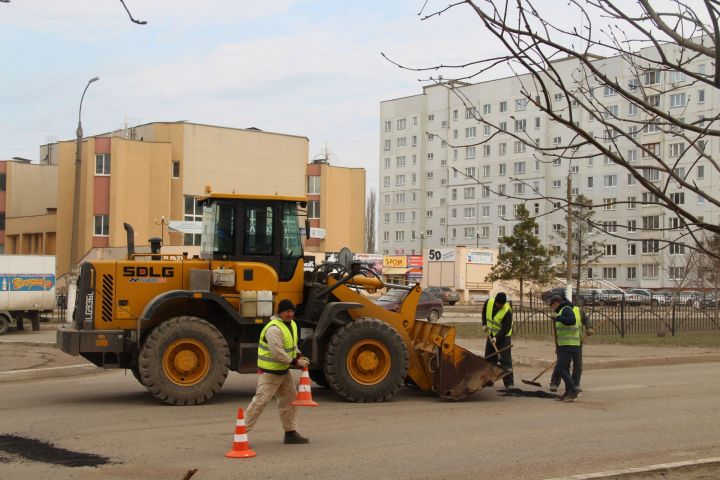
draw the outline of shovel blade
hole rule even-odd
[[[529,380],[522,379],[522,382],[529,385],[536,386],[542,388],[542,385],[538,382],[533,381]]]

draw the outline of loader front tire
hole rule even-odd
[[[174,405],[194,405],[204,403],[213,397],[223,385],[228,373],[230,362],[229,348],[223,335],[210,323],[200,318],[187,316],[173,318],[162,323],[149,333],[141,349],[138,362],[141,383],[146,386],[152,395],[160,401]]]
[[[408,351],[402,337],[393,327],[379,320],[366,318],[348,323],[334,334],[327,348],[324,370],[325,376],[331,389],[347,400],[354,402],[379,402],[389,400],[404,383],[407,374],[409,359]]]

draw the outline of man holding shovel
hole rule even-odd
[[[581,338],[581,318],[580,309],[572,304],[560,295],[553,295],[549,300],[550,307],[556,312],[555,328],[556,332],[557,358],[554,374],[558,375],[565,383],[565,392],[559,396],[558,400],[570,401],[578,397],[577,388],[570,373],[570,362],[577,363],[580,352]]]
[[[576,360],[572,362],[572,374],[571,372],[572,379],[576,386],[578,393],[582,392],[580,385],[582,370],[582,355],[583,339],[594,334],[592,319],[580,308],[581,322],[585,330],[585,336],[581,340],[580,348]],[[557,392],[561,380],[559,375],[553,373],[550,382],[550,392]]]
[[[485,357],[492,361],[492,363],[498,363],[505,370],[510,372],[502,378],[506,389],[514,389],[514,377],[512,371],[511,340],[512,330],[512,311],[505,292],[499,292],[494,298],[490,298],[484,303],[482,322],[484,331],[487,337],[485,353]]]

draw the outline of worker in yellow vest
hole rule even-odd
[[[503,381],[506,389],[514,389],[514,377],[512,371],[511,339],[512,331],[512,310],[510,304],[507,299],[507,295],[503,292],[499,292],[496,296],[488,299],[484,304],[482,321],[484,330],[487,336],[485,352],[485,357],[505,370],[508,374],[503,377]],[[496,351],[500,351],[499,355]]]
[[[580,308],[573,305],[561,295],[553,295],[549,300],[549,304],[556,314],[555,324],[557,361],[553,375],[558,375],[563,381],[565,385],[565,392],[556,399],[563,401],[570,401],[578,397],[577,387],[573,381],[570,371],[571,362],[578,363],[581,349],[581,333],[582,325]]]
[[[258,380],[256,392],[245,414],[245,420],[247,431],[251,430],[269,402],[275,397],[281,423],[285,432],[283,443],[288,444],[300,444],[309,443],[308,439],[300,435],[296,430],[296,407],[291,405],[296,397],[296,390],[292,376],[288,373],[291,367],[301,369],[309,365],[309,359],[300,355],[299,349],[297,348],[298,334],[297,326],[293,319],[295,306],[289,299],[284,299],[279,302],[278,311],[265,326],[261,331],[258,348]]]

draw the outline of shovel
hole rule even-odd
[[[528,380],[522,379],[522,382],[526,384],[536,386],[542,388],[542,386],[539,382],[535,381],[542,376],[545,373],[556,365],[557,361],[555,361],[548,366],[544,369],[535,377],[531,380]]]
[[[541,371],[538,375],[531,380],[522,379],[522,382],[526,384],[536,386],[542,388],[542,385],[536,380],[539,378],[545,373],[556,365],[557,361],[555,361],[547,367]],[[584,334],[581,338],[581,343],[589,336]],[[602,324],[606,320],[604,320],[598,324],[598,326]]]

